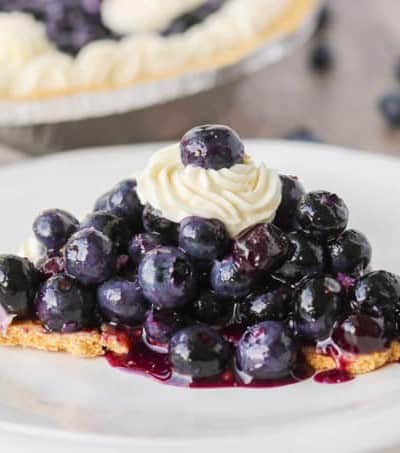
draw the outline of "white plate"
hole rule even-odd
[[[400,433],[396,424],[400,414],[400,366],[394,365],[342,385],[320,385],[310,380],[294,386],[262,390],[249,389],[191,390],[166,386],[110,368],[104,359],[83,360],[64,355],[3,348],[0,352],[0,439],[2,451],[52,451],[98,452],[107,451],[151,451],[203,451],[207,448],[217,452],[246,450],[280,452],[307,452],[314,451],[335,452],[382,451],[383,447],[400,445]],[[371,239],[375,252],[374,265],[400,272],[399,252],[400,198],[400,161],[392,158],[343,150],[320,145],[259,141],[248,143],[248,149],[255,157],[284,172],[299,175],[309,189],[324,188],[341,193],[351,209],[351,225],[364,231]],[[90,209],[96,196],[116,182],[141,168],[156,145],[148,147],[129,147],[97,150],[85,153],[68,153],[2,169],[0,173],[1,228],[0,251],[12,252],[29,232],[32,218],[41,208],[62,207],[78,214]]]

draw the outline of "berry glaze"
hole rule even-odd
[[[150,345],[143,336],[142,328],[129,330],[125,329],[112,330],[118,340],[125,344],[129,337],[130,351],[125,355],[119,355],[112,353],[107,353],[106,358],[109,364],[113,367],[151,378],[162,383],[176,386],[192,388],[274,388],[298,383],[312,377],[313,371],[304,363],[300,362],[295,368],[290,375],[284,378],[275,380],[249,380],[232,364],[220,375],[214,378],[200,379],[195,379],[175,373],[170,364],[168,354],[160,352],[161,347]],[[232,344],[238,341],[246,327],[239,325],[233,324],[220,331],[224,338]]]

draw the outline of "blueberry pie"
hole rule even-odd
[[[0,0],[0,97],[4,99],[18,99],[57,96],[87,91],[117,88],[225,65],[236,62],[269,39],[293,31],[315,8],[318,0],[210,0]]]
[[[33,237],[25,244],[19,256],[0,255],[0,344],[68,352],[86,357],[106,356],[110,364],[172,384],[194,387],[267,387],[292,383],[313,376],[317,382],[342,382],[400,359],[400,277],[390,272],[370,269],[371,245],[361,232],[348,228],[349,209],[338,195],[322,190],[307,192],[296,177],[278,174],[264,164],[257,165],[248,154],[239,136],[227,126],[205,125],[189,130],[179,143],[156,152],[137,178],[122,181],[98,198],[91,213],[79,221],[71,214],[59,209],[44,210],[33,222]]]

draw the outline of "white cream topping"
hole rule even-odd
[[[178,145],[173,145],[154,154],[150,160],[147,167],[137,179],[138,183],[137,190],[139,198],[143,204],[148,203],[160,211],[165,218],[175,222],[179,222],[186,217],[192,215],[207,218],[218,219],[224,223],[233,238],[245,229],[260,222],[268,222],[272,221],[281,202],[282,192],[281,182],[277,173],[262,164],[258,166],[249,158],[242,164],[238,164],[229,169],[209,170],[192,166],[183,167],[180,157],[180,150]]]
[[[159,77],[169,73],[183,71],[189,66],[208,62],[215,57],[235,49],[245,40],[255,36],[283,14],[293,0],[253,0],[250,6],[248,0],[227,0],[223,7],[205,20],[182,34],[165,37],[150,33],[141,33],[129,35],[120,41],[113,42],[106,40],[91,43],[84,47],[76,58],[72,58],[57,50],[47,38],[43,24],[34,20],[30,15],[19,13],[0,13],[0,95],[17,97],[46,93],[54,93],[76,88],[85,88],[89,86],[115,87],[152,77]],[[180,12],[190,9],[204,1],[202,0],[146,0],[146,2],[129,0],[107,0],[104,5],[121,2],[120,6],[113,7],[129,19],[132,9],[139,10],[140,14],[146,14],[157,4],[163,3],[156,11],[168,22]],[[135,8],[130,4],[137,4]]]
[[[104,0],[102,4],[102,20],[111,30],[118,34],[129,34],[135,32],[156,32],[161,31],[167,27],[172,20],[204,3],[204,0],[144,0]]]

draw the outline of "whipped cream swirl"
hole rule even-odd
[[[281,202],[282,194],[281,181],[277,173],[263,165],[257,166],[248,156],[245,163],[236,165],[228,169],[210,170],[192,166],[184,167],[181,161],[179,146],[173,145],[156,153],[150,160],[149,164],[139,177],[137,189],[140,200],[143,204],[148,203],[160,211],[165,218],[175,222],[179,222],[186,217],[194,215],[206,218],[218,219],[224,223],[233,238],[245,229],[260,222],[268,222],[272,221]]]

